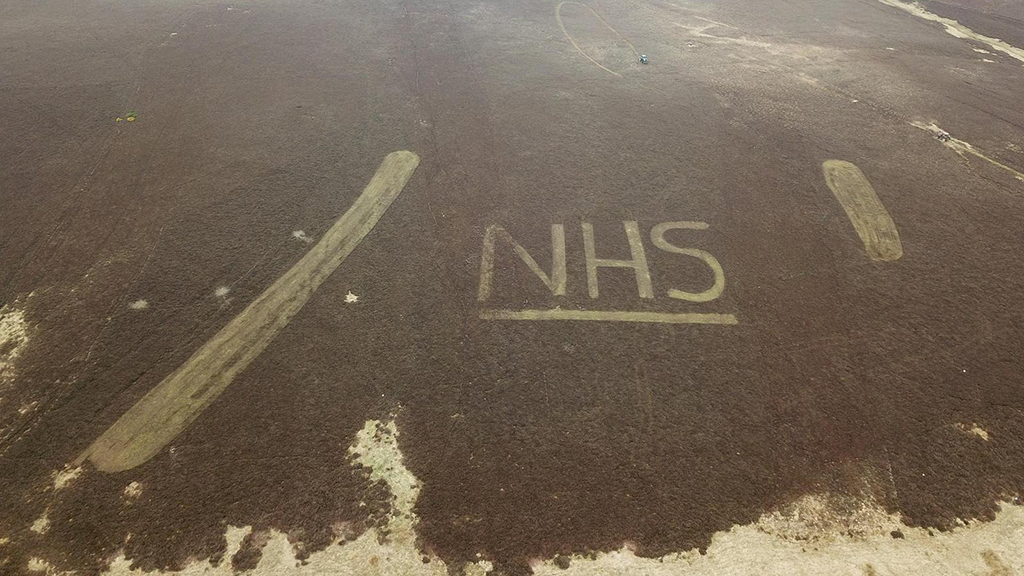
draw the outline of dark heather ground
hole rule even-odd
[[[89,575],[122,552],[141,569],[174,568],[223,554],[225,525],[284,531],[305,555],[332,544],[340,521],[355,535],[384,522],[390,495],[350,459],[348,448],[366,420],[395,420],[406,467],[420,480],[418,546],[454,567],[484,556],[500,574],[529,574],[528,559],[618,548],[631,541],[643,557],[708,546],[711,536],[811,492],[860,491],[867,476],[875,500],[913,526],[947,529],[962,519],[985,519],[1024,490],[1024,249],[1024,180],[1024,62],[877,0],[602,0],[560,6],[552,0],[393,0],[4,2],[0,12],[0,305],[25,328],[0,351],[0,572],[21,573],[31,557]],[[53,477],[311,248],[294,231],[316,241],[349,208],[388,152],[414,150],[423,162],[377,226],[261,355],[169,446],[139,468],[109,474],[90,468],[57,494]],[[872,261],[821,173],[827,159],[852,161],[865,173],[897,226],[905,254],[896,261]],[[567,294],[555,297],[503,242],[497,245],[493,295],[477,301],[484,230],[498,223],[550,272],[552,223],[565,225]],[[484,320],[480,310],[551,309],[735,314],[737,325]],[[1009,0],[926,1],[924,8],[1018,47],[1024,46],[1024,7]],[[593,224],[599,258],[629,258],[623,223],[636,221],[645,245],[656,297],[640,299],[631,269],[600,268],[600,298],[588,297],[582,223]],[[722,297],[702,304],[668,298],[667,289],[704,290],[713,276],[699,260],[655,249],[649,232],[658,222],[706,221],[708,230],[668,232],[673,244],[704,249],[721,262],[727,283]],[[951,148],[914,123],[934,124],[1002,166]],[[234,561],[239,569],[256,564],[260,550],[252,541]],[[123,492],[132,481],[146,489],[127,509]],[[51,527],[42,534],[30,528],[45,511]],[[642,66],[627,41],[651,61]]]

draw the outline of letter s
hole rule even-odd
[[[707,302],[716,299],[725,291],[725,279],[723,269],[715,257],[703,250],[692,248],[682,248],[671,244],[663,237],[667,230],[682,229],[705,230],[709,227],[707,223],[695,221],[662,222],[651,229],[651,238],[654,245],[658,248],[668,252],[686,255],[700,259],[711,269],[714,275],[714,283],[712,287],[702,292],[689,292],[670,288],[667,292],[669,297],[692,302]]]

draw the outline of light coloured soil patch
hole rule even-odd
[[[54,490],[61,490],[81,475],[82,471],[82,467],[68,467],[53,474],[54,484]]]
[[[931,133],[947,147],[951,149],[961,156],[970,155],[983,160],[994,166],[1007,172],[1019,181],[1024,182],[1024,173],[1002,163],[988,156],[968,142],[964,141],[952,136],[933,122],[929,123],[914,121],[910,124],[917,128]]]
[[[533,568],[536,575],[567,576],[643,575],[650,576],[757,574],[763,576],[875,575],[880,576],[961,576],[967,574],[1013,574],[1012,567],[1024,566],[1024,507],[1005,505],[993,522],[967,524],[951,532],[930,534],[924,529],[909,527],[871,501],[851,505],[850,498],[814,493],[778,510],[765,514],[755,523],[717,533],[705,555],[693,550],[656,558],[638,558],[626,543],[620,550],[589,557],[583,555],[534,561]],[[399,432],[394,421],[384,423],[370,419],[358,433],[349,451],[355,461],[369,469],[369,477],[386,485],[393,493],[392,510],[384,530],[369,530],[354,541],[332,546],[298,563],[293,547],[284,533],[272,531],[257,567],[249,574],[270,576],[343,574],[362,575],[448,576],[448,568],[441,559],[418,550],[416,543],[414,506],[421,484],[405,466],[398,445]],[[227,559],[215,567],[203,560],[178,573],[186,575],[232,575],[231,563]],[[229,527],[225,533],[228,559],[236,553],[251,527]],[[120,555],[106,573],[114,575],[142,574],[129,569],[130,561]],[[466,576],[482,576],[493,567],[483,559],[466,567]]]
[[[23,310],[6,306],[0,309],[0,399],[6,388],[14,381],[16,374],[16,362],[29,340],[28,331],[28,324]]]
[[[922,19],[941,24],[947,33],[957,38],[974,41],[986,44],[991,48],[1024,62],[1024,49],[1011,45],[1000,39],[982,35],[955,20],[937,15],[928,11],[916,2],[907,2],[903,0],[878,0],[884,4],[897,8]]]

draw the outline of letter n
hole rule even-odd
[[[552,247],[552,270],[549,276],[522,246],[516,242],[506,230],[499,225],[492,225],[487,228],[484,236],[483,249],[481,260],[480,279],[478,294],[478,301],[485,301],[491,296],[493,282],[495,245],[499,239],[511,246],[515,253],[555,296],[565,295],[567,278],[564,226],[560,224],[554,224],[551,229]]]

